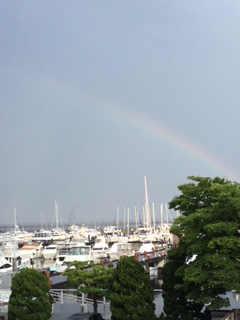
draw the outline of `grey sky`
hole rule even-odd
[[[144,198],[144,176],[147,176],[149,201],[155,205],[155,213],[158,218],[160,204],[170,201],[177,193],[177,186],[185,182],[188,175],[219,176],[238,181],[240,177],[239,161],[240,111],[239,105],[240,59],[240,5],[239,1],[143,1],[139,0],[103,1],[6,1],[1,3],[0,56],[0,119],[1,225],[13,224],[15,206],[19,225],[41,224],[41,211],[47,221],[51,222],[54,215],[54,200],[58,202],[61,219],[68,223],[73,209],[77,223],[114,223],[118,206],[120,218],[125,208],[129,208],[130,218],[134,221],[134,206],[141,214]]]

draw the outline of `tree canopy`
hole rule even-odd
[[[105,267],[101,265],[98,265],[91,263],[86,267],[86,263],[75,261],[70,263],[64,273],[67,277],[69,283],[69,287],[73,287],[76,288],[75,294],[84,293],[92,295],[93,299],[93,306],[94,312],[97,312],[98,307],[97,298],[103,296],[107,296],[107,289],[109,288],[109,284],[111,280],[111,276],[112,268]]]
[[[170,261],[185,259],[176,266],[173,273],[174,281],[172,288],[176,293],[182,291],[185,295],[186,301],[192,301],[198,305],[207,305],[209,309],[216,309],[224,306],[228,306],[229,302],[225,295],[228,291],[235,290],[240,291],[240,262],[239,258],[240,240],[240,184],[219,178],[199,177],[191,176],[187,178],[192,182],[178,186],[181,193],[170,201],[169,208],[174,209],[180,213],[179,217],[175,219],[170,231],[179,237],[178,247],[170,251],[168,255],[169,262],[164,266],[165,272],[170,272],[165,269],[172,268]],[[169,289],[165,288],[165,295]]]
[[[20,320],[45,320],[51,318],[52,311],[53,297],[49,294],[50,286],[47,279],[44,275],[35,269],[26,268],[17,273],[13,276],[11,288],[11,293],[9,302],[8,307],[8,319],[11,320],[19,319]]]
[[[184,266],[186,259],[186,255],[182,247],[175,247],[168,252],[167,261],[163,269],[162,274],[162,278],[163,282],[162,287],[163,291],[162,295],[164,302],[163,310],[165,315],[162,319],[168,320],[179,319],[188,320],[197,319],[201,319],[208,320],[212,319],[209,309],[205,308],[203,304],[196,303],[195,301],[187,298],[188,290],[188,286],[185,287],[181,271]]]
[[[114,320],[151,320],[156,319],[155,313],[155,308],[153,290],[150,285],[149,276],[139,261],[137,261],[132,257],[125,257],[118,261],[116,268],[113,271],[113,276],[110,296],[110,307],[112,315],[111,319]]]

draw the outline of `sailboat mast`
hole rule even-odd
[[[127,214],[127,234],[129,237],[129,209],[128,207]]]
[[[16,211],[16,207],[14,207],[14,231],[16,235],[17,227],[17,222]]]
[[[155,233],[155,207],[153,202],[152,204],[152,210],[153,224],[153,229]]]
[[[118,221],[119,217],[119,207],[117,207],[117,232],[119,236],[119,225]]]
[[[161,231],[163,227],[163,203],[161,203],[160,208],[160,219]]]
[[[57,231],[59,229],[58,222],[58,206],[56,200],[55,203],[55,211],[56,225],[56,226]]]
[[[149,203],[148,196],[147,187],[146,176],[144,177],[144,181],[145,197],[145,220],[146,226],[147,228],[151,228],[151,219],[150,214]]]
[[[135,227],[137,231],[138,225],[138,218],[137,214],[136,207],[134,207],[135,218],[135,222],[136,226]]]

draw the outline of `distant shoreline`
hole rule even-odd
[[[79,223],[75,222],[77,223],[66,223],[60,224],[59,222],[59,228],[63,228],[63,229],[67,230],[69,226],[74,225],[76,225],[80,227],[83,226],[90,228],[102,230],[105,226],[114,226],[118,227],[116,223],[102,222],[101,224],[91,223]],[[33,232],[41,229],[50,230],[56,227],[54,224],[46,224],[42,226],[38,223],[36,224],[28,224],[23,226],[23,225],[18,224],[18,229],[21,231],[26,231]],[[2,224],[1,226],[0,224],[0,232],[14,231],[14,226]],[[136,223],[134,222],[129,222],[129,229],[136,229]],[[122,230],[124,229],[123,224],[119,222],[118,228]],[[156,221],[155,224],[156,228],[160,225],[160,221]],[[128,227],[128,225],[125,226],[125,231],[127,231]]]

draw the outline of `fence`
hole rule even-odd
[[[239,309],[237,310],[233,310],[226,315],[222,320],[240,320],[240,311]]]
[[[87,311],[87,305],[93,305],[93,299],[88,298],[83,292],[80,297],[79,295],[74,294],[74,290],[66,289],[52,289],[51,288],[50,293],[53,297],[55,303],[66,304],[77,303],[81,305],[82,307],[82,311]],[[98,305],[103,305],[104,310],[107,305],[109,308],[110,303],[111,302],[107,301],[105,297],[101,297],[103,298],[97,300]]]

